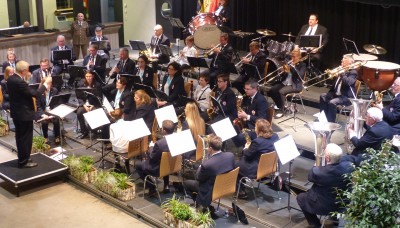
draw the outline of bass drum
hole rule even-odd
[[[370,61],[374,61],[378,60],[378,57],[374,55],[368,54],[363,54],[361,53],[360,55],[352,54],[347,54],[344,56],[349,56],[353,58],[355,62]],[[358,77],[357,80],[362,81],[363,81],[362,76],[362,72],[361,67],[357,68],[356,69],[358,73]]]
[[[217,26],[223,25],[218,16],[212,13],[202,13],[192,18],[189,24],[189,33],[194,36],[194,44],[199,48],[205,50],[210,49],[212,44],[216,46],[219,42],[221,31]]]

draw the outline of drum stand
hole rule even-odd
[[[314,67],[311,62],[311,50],[309,50],[311,49],[307,50],[308,59],[308,63],[306,71],[306,75],[305,79],[308,80],[312,78],[316,78],[316,80],[318,80],[320,79],[316,77],[320,75],[320,74],[319,70]]]

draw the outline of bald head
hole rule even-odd
[[[393,93],[395,94],[400,93],[400,77],[397,77],[392,85],[393,89]]]

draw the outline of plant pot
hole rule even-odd
[[[0,137],[4,136],[9,134],[9,130],[8,125],[2,125],[4,126],[0,127]]]
[[[94,182],[95,178],[97,175],[97,168],[96,170],[93,166],[91,170],[89,173],[82,174],[84,175],[79,175],[79,172],[76,170],[70,170],[71,174],[72,175],[79,180],[85,184],[92,183]]]
[[[134,185],[127,183],[127,184],[129,187],[125,189],[118,189],[118,191],[114,193],[113,197],[117,198],[122,201],[127,201],[132,199],[135,198],[135,185]]]
[[[96,179],[98,172],[96,168],[92,167],[91,171],[88,173],[88,182],[90,183],[94,183],[94,182]]]
[[[106,184],[100,185],[98,186],[99,190],[100,190],[110,195],[113,195],[113,192],[112,185],[108,183],[104,183]]]
[[[207,225],[202,225],[196,226],[190,223],[190,221],[183,221],[178,219],[173,215],[169,212],[169,209],[165,209],[163,212],[163,222],[166,224],[171,227],[180,228],[208,228],[211,226]]]
[[[44,145],[47,147],[44,149],[39,149],[33,146],[32,147],[31,154],[37,153],[41,153],[45,154],[49,156],[51,155],[50,149],[51,149],[50,145],[46,145],[48,144]]]

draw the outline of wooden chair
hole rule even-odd
[[[148,151],[148,137],[147,136],[131,141],[129,141],[128,152],[129,153],[121,153],[113,152],[113,155],[116,156],[123,158],[125,161],[125,165],[128,176],[130,173],[130,167],[129,162],[131,158],[135,158],[137,156],[141,155],[147,151]],[[134,167],[135,165],[135,159],[134,161]]]
[[[155,138],[152,139],[155,140],[153,139],[157,140],[156,132],[157,134],[157,132],[161,132],[161,129],[159,128],[157,118],[155,117],[153,122],[152,131],[152,137],[156,136],[155,137]]]
[[[236,201],[234,195],[236,191],[236,185],[237,179],[239,172],[239,167],[227,173],[217,175],[215,181],[213,190],[212,195],[212,201],[219,200],[218,203],[217,211],[219,210],[220,200],[223,197],[230,195],[232,195],[233,201],[235,208],[233,209],[236,209]],[[238,215],[239,214],[235,211],[236,216],[239,221]]]
[[[201,139],[199,135],[197,142],[196,152],[196,156],[195,160],[187,160],[187,161],[190,165],[190,167],[193,172],[195,180],[196,180],[196,172],[194,167],[194,163],[195,163],[203,159],[204,157],[204,147],[202,137]]]
[[[264,83],[266,83],[267,79],[266,77],[268,74],[267,70],[268,71],[269,64],[268,60],[265,65],[264,72]]]
[[[277,170],[278,157],[276,152],[275,151],[270,153],[264,154],[261,155],[258,167],[257,174],[257,178],[252,180],[250,178],[246,177],[242,177],[239,182],[239,185],[236,198],[238,199],[239,192],[241,187],[241,185],[242,181],[244,185],[252,188],[254,196],[255,200],[256,198],[257,207],[259,210],[259,206],[257,198],[255,193],[254,186],[252,182],[254,181],[258,181],[258,189],[260,185],[260,180],[265,177],[276,172]],[[250,182],[251,186],[246,184],[245,182]],[[278,192],[277,191],[279,199],[280,198],[279,191]]]
[[[2,108],[3,100],[3,96],[1,86],[0,89],[0,104]]]
[[[189,96],[190,98],[190,92],[191,86],[192,84],[188,82],[184,82],[184,88],[188,98]]]
[[[156,73],[154,73],[153,80],[153,85],[156,90],[158,89],[158,74]]]
[[[338,115],[337,113],[336,121],[334,122],[338,123],[340,116],[342,112],[345,113],[350,113],[351,111],[351,110],[347,108],[352,106],[353,105],[346,106],[343,104],[342,106],[341,104],[341,108],[340,110]],[[357,80],[355,84],[355,94],[356,98],[357,98],[359,90],[361,83],[361,81]]]
[[[147,175],[144,180],[143,199],[144,197],[146,185],[146,182],[150,182],[148,183],[155,185],[159,197],[160,203],[161,204],[162,203],[159,191],[157,185],[156,178],[161,179],[167,176],[181,171],[182,167],[182,156],[178,155],[174,157],[171,156],[170,152],[164,152],[163,151],[162,156],[160,163],[160,173],[158,177]],[[151,181],[146,180],[150,177]]]
[[[268,107],[267,114],[268,114],[268,118],[267,120],[270,124],[272,127],[272,121],[274,117],[274,113],[275,111],[272,107]]]

